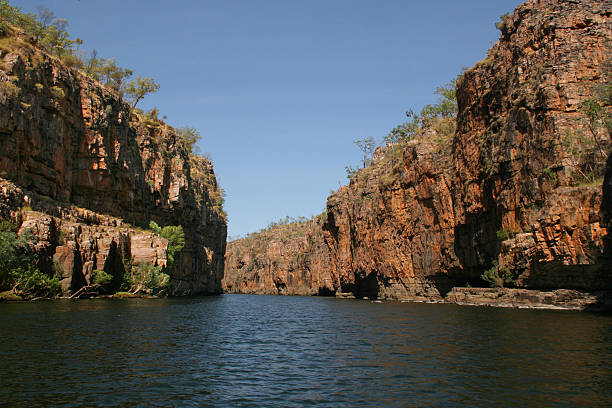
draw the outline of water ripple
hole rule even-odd
[[[23,407],[50,406],[80,407],[84,406],[305,407],[353,407],[470,406],[576,407],[612,406],[612,317],[572,312],[515,310],[399,303],[375,303],[342,299],[232,295],[209,298],[68,301],[0,304],[0,406]]]

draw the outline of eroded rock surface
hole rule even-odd
[[[1,68],[0,107],[0,176],[3,182],[0,210],[3,216],[19,220],[21,208],[36,210],[53,218],[66,237],[66,243],[50,245],[56,259],[65,264],[66,280],[74,269],[84,276],[65,284],[73,289],[86,280],[92,269],[101,268],[116,251],[118,258],[130,255],[159,265],[165,263],[165,247],[162,239],[138,231],[133,225],[147,226],[151,220],[161,225],[183,225],[186,238],[185,248],[176,258],[170,276],[174,294],[220,293],[226,234],[226,222],[217,196],[219,192],[211,162],[190,155],[182,140],[172,128],[158,121],[147,120],[131,112],[129,106],[114,93],[86,75],[65,65],[29,44],[27,37],[18,35],[12,38],[14,50],[0,49]],[[36,225],[53,225],[41,215]],[[20,199],[15,196],[15,187],[22,192]]]

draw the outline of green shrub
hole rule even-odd
[[[504,241],[510,238],[511,235],[510,232],[502,228],[503,229],[496,231],[496,236],[499,241]]]
[[[543,175],[547,178],[554,184],[558,183],[557,182],[557,174],[549,168],[548,168],[543,171]]]
[[[160,236],[168,240],[168,247],[167,251],[168,261],[168,267],[169,271],[174,261],[175,255],[183,249],[185,244],[185,237],[183,227],[179,225],[180,226],[166,226],[161,229]]]
[[[61,99],[65,97],[65,95],[64,91],[61,87],[55,86],[54,86],[50,88],[51,94],[57,99]]]
[[[199,152],[198,148],[196,144],[200,139],[201,141],[201,136],[199,132],[193,127],[186,126],[176,130],[177,136],[181,137],[189,153],[197,153]]]
[[[0,226],[0,289],[10,289],[27,297],[52,297],[58,295],[61,291],[61,285],[58,276],[49,276],[41,272],[37,267],[39,260],[34,245],[39,239],[29,230],[24,231],[20,237],[16,234],[17,226],[8,221],[1,221]]]
[[[0,222],[0,232],[12,232],[16,233],[18,231],[18,227],[13,223],[7,220],[3,220],[1,221]]]
[[[489,269],[484,271],[480,278],[489,283],[491,287],[502,287],[515,284],[516,280],[510,271],[503,267],[498,265],[497,261],[493,261],[493,266]]]
[[[10,274],[14,284],[15,291],[26,295],[30,297],[53,297],[57,295],[61,292],[61,285],[59,279],[56,277],[50,277],[41,272],[38,268],[30,265],[26,267],[19,267],[11,271]]]
[[[166,289],[169,283],[169,275],[165,273],[161,272],[161,268],[145,262],[143,263],[136,264],[132,270],[132,284],[131,291],[135,293],[143,291],[150,291],[154,293],[158,293],[163,290]]]
[[[506,27],[506,22],[505,24],[506,19],[511,15],[507,12],[501,16],[499,21],[495,23],[495,27],[499,30],[503,32],[504,31]]]
[[[149,225],[149,229],[151,229],[154,233],[159,235],[160,234],[162,229],[161,228],[155,221],[150,221]]]
[[[111,284],[113,276],[107,273],[102,270],[94,270],[92,273],[92,278],[91,280],[93,284],[95,284],[99,285],[103,287],[107,287]]]
[[[19,94],[20,90],[20,88],[16,85],[11,82],[7,81],[0,81],[0,95],[1,93],[4,97],[8,97],[10,98],[15,97]]]
[[[38,241],[37,237],[33,235],[31,231],[27,229],[20,238],[15,231],[17,227],[6,221],[0,224],[0,262],[0,289],[10,289],[15,285],[14,277],[11,272],[20,267],[38,264],[38,257],[34,248],[34,244]]]

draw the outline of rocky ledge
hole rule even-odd
[[[612,310],[612,293],[603,291],[587,292],[565,289],[559,289],[551,291],[543,291],[523,289],[499,288],[468,288],[453,288],[444,298],[444,302],[462,305],[538,309],[570,310],[585,311],[607,311]]]

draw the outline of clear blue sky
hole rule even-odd
[[[137,75],[154,77],[161,86],[159,93],[146,97],[140,107],[147,110],[156,105],[172,126],[195,126],[202,134],[201,151],[211,153],[217,176],[227,193],[225,207],[229,214],[229,236],[256,231],[285,216],[309,216],[323,212],[329,191],[346,183],[345,165],[357,165],[360,153],[352,140],[372,136],[379,140],[405,118],[404,112],[436,101],[433,91],[482,58],[500,34],[493,26],[501,14],[511,11],[522,2],[515,0],[414,1],[370,0],[194,0],[176,1],[138,0],[13,0],[9,3],[31,13],[40,3],[68,20],[71,36],[83,38],[85,50],[97,49],[101,57],[115,57],[119,65],[134,70]]]

